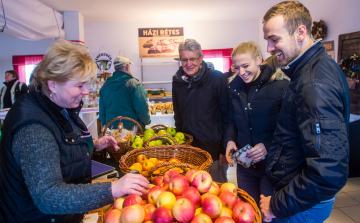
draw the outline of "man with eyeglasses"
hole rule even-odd
[[[191,39],[187,39],[179,45],[179,54],[181,66],[173,77],[172,92],[174,111],[175,125],[177,130],[194,136],[193,146],[200,148],[210,153],[213,159],[213,163],[210,169],[210,173],[214,181],[222,183],[227,182],[226,172],[228,167],[227,161],[225,157],[225,148],[222,141],[228,119],[228,105],[227,78],[219,71],[209,69],[203,58],[201,46],[196,40]]]

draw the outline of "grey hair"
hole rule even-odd
[[[199,56],[202,56],[202,51],[201,46],[196,40],[192,39],[186,39],[185,41],[180,43],[179,46],[179,55],[182,50],[196,51],[200,52],[199,53]]]
[[[114,67],[115,71],[120,71],[125,70],[125,69],[128,64],[126,62],[125,64],[115,65]]]

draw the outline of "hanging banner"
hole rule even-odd
[[[334,40],[330,41],[322,42],[323,47],[324,45],[325,50],[328,54],[330,56],[334,59]]]
[[[178,57],[178,49],[179,43],[184,41],[184,36],[183,27],[175,27],[173,28],[139,28],[139,56],[144,58],[159,57]]]
[[[93,57],[97,65],[99,71],[106,71],[110,70],[110,69],[112,65],[113,60],[112,53],[110,52],[99,52],[94,54]]]

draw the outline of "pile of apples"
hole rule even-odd
[[[147,194],[126,196],[116,199],[113,209],[105,217],[105,223],[142,223],[140,222],[153,223],[188,222],[195,223],[252,223],[255,218],[255,209],[248,203],[244,202],[238,198],[236,185],[229,183],[223,183],[220,188],[217,183],[212,181],[210,174],[205,171],[191,170],[187,172],[185,176],[174,170],[170,170],[163,176],[159,176],[154,179]]]
[[[149,170],[153,167],[159,164],[167,162],[176,163],[181,163],[180,160],[179,160],[175,157],[170,158],[168,161],[165,159],[150,158],[148,159],[145,154],[141,154],[137,156],[136,160],[137,161],[128,168],[131,170],[136,170],[143,175],[147,175]],[[159,175],[161,170],[162,170],[167,167],[161,167],[163,168],[159,168],[152,173],[155,175]],[[179,173],[183,173],[184,171],[180,168],[176,168],[176,169]]]
[[[143,144],[149,140],[152,137],[156,135],[169,135],[173,137],[177,142],[179,144],[184,144],[185,142],[185,137],[184,133],[180,132],[176,132],[176,130],[172,127],[168,127],[167,130],[161,130],[156,133],[158,134],[155,133],[153,129],[147,129],[144,133],[144,137],[141,137],[137,135],[131,137],[131,147],[135,148],[139,148],[143,147]],[[158,146],[163,145],[163,141],[161,140],[154,140],[150,142],[149,141],[149,146]],[[172,144],[174,144],[172,140],[166,137],[163,138],[166,138]],[[168,143],[165,144],[168,145]]]

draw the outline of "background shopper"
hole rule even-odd
[[[17,72],[13,70],[9,70],[5,72],[5,80],[4,85],[1,89],[0,93],[1,93],[0,99],[0,103],[1,109],[6,108],[11,108],[15,101],[22,95],[27,93],[27,86],[24,82],[19,82],[19,76]]]

